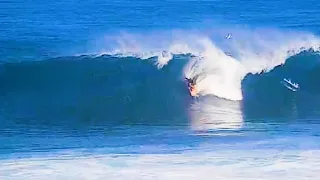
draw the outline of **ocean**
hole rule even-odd
[[[320,53],[320,2],[313,0],[300,1],[276,0],[266,1],[196,0],[170,0],[162,1],[130,0],[97,1],[55,0],[41,1],[1,0],[0,5],[0,180],[35,179],[44,180],[63,179],[100,180],[104,179],[149,180],[206,179],[233,180],[276,180],[280,179],[303,180],[317,180],[320,172]],[[199,97],[195,98],[190,96],[185,78],[195,78]]]

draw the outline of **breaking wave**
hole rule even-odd
[[[204,32],[196,31],[186,31],[156,32],[147,34],[134,34],[124,33],[105,37],[102,41],[108,43],[103,45],[104,49],[98,48],[97,54],[105,54],[123,57],[133,56],[138,58],[145,59],[152,57],[158,58],[155,63],[158,68],[162,68],[172,60],[174,55],[191,55],[188,59],[188,63],[184,68],[183,73],[185,77],[192,78],[197,77],[196,80],[200,95],[212,95],[231,100],[242,100],[241,82],[248,73],[254,73],[267,72],[271,70],[275,67],[284,63],[288,58],[296,55],[302,52],[311,50],[317,52],[319,51],[320,43],[320,39],[313,34],[302,32],[281,31],[266,29],[251,30],[247,29],[236,30],[226,29],[222,32],[217,30],[212,30]],[[231,32],[229,35],[224,32]]]
[[[13,120],[19,123],[19,117],[42,120],[46,119],[46,124],[55,124],[57,119],[67,119],[72,125],[72,120],[79,120],[83,123],[99,123],[159,124],[186,123],[185,118],[191,118],[193,129],[204,129],[213,127],[242,128],[243,118],[274,115],[291,115],[298,111],[297,116],[303,116],[312,114],[318,106],[317,101],[320,88],[317,82],[319,75],[319,37],[306,33],[259,30],[253,31],[244,31],[232,32],[230,38],[225,38],[225,34],[214,32],[209,33],[176,31],[168,33],[160,33],[145,35],[127,34],[117,36],[113,35],[105,38],[102,42],[107,42],[105,46],[100,43],[86,55],[53,58],[42,61],[26,61],[11,63],[7,62],[0,65],[0,108],[3,113],[1,119]],[[195,102],[190,97],[184,81],[184,77],[195,78],[200,95],[200,100]],[[300,85],[296,92],[288,88],[290,84],[283,83],[285,79]],[[306,102],[310,104],[309,109],[302,105]]]

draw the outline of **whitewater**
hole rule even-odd
[[[237,101],[242,100],[241,82],[246,74],[268,72],[277,66],[284,64],[288,58],[296,55],[302,52],[311,50],[317,52],[320,50],[320,38],[311,33],[288,30],[267,29],[231,28],[224,28],[220,27],[220,29],[209,30],[205,31],[195,30],[174,30],[167,32],[149,32],[147,36],[137,33],[122,33],[104,37],[93,51],[97,55],[109,54],[119,57],[136,57],[143,60],[156,57],[155,65],[160,69],[167,65],[171,61],[175,55],[190,55],[189,60],[182,73],[184,77],[191,78],[197,77],[196,81],[199,92],[201,96],[211,95],[230,100]],[[232,35],[230,39],[226,38],[229,32]]]

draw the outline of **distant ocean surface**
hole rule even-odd
[[[276,180],[319,180],[320,167],[320,2],[313,0],[300,1],[278,0],[269,1],[193,0],[143,1],[134,0],[95,1],[55,0],[42,1],[2,0],[0,4],[0,180],[31,179],[47,180],[76,179],[100,180],[104,179],[127,180],[139,179],[144,180],[190,180],[247,180],[251,179]],[[191,98],[185,82],[186,78],[196,78],[200,98]]]

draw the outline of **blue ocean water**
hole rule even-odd
[[[245,179],[317,179],[320,168],[320,87],[318,80],[320,73],[320,9],[320,3],[314,0],[300,1],[255,1],[205,0],[131,1],[125,0],[103,1],[82,1],[68,0],[28,1],[13,0],[0,2],[0,179]],[[200,98],[190,98],[184,77],[196,79]]]

